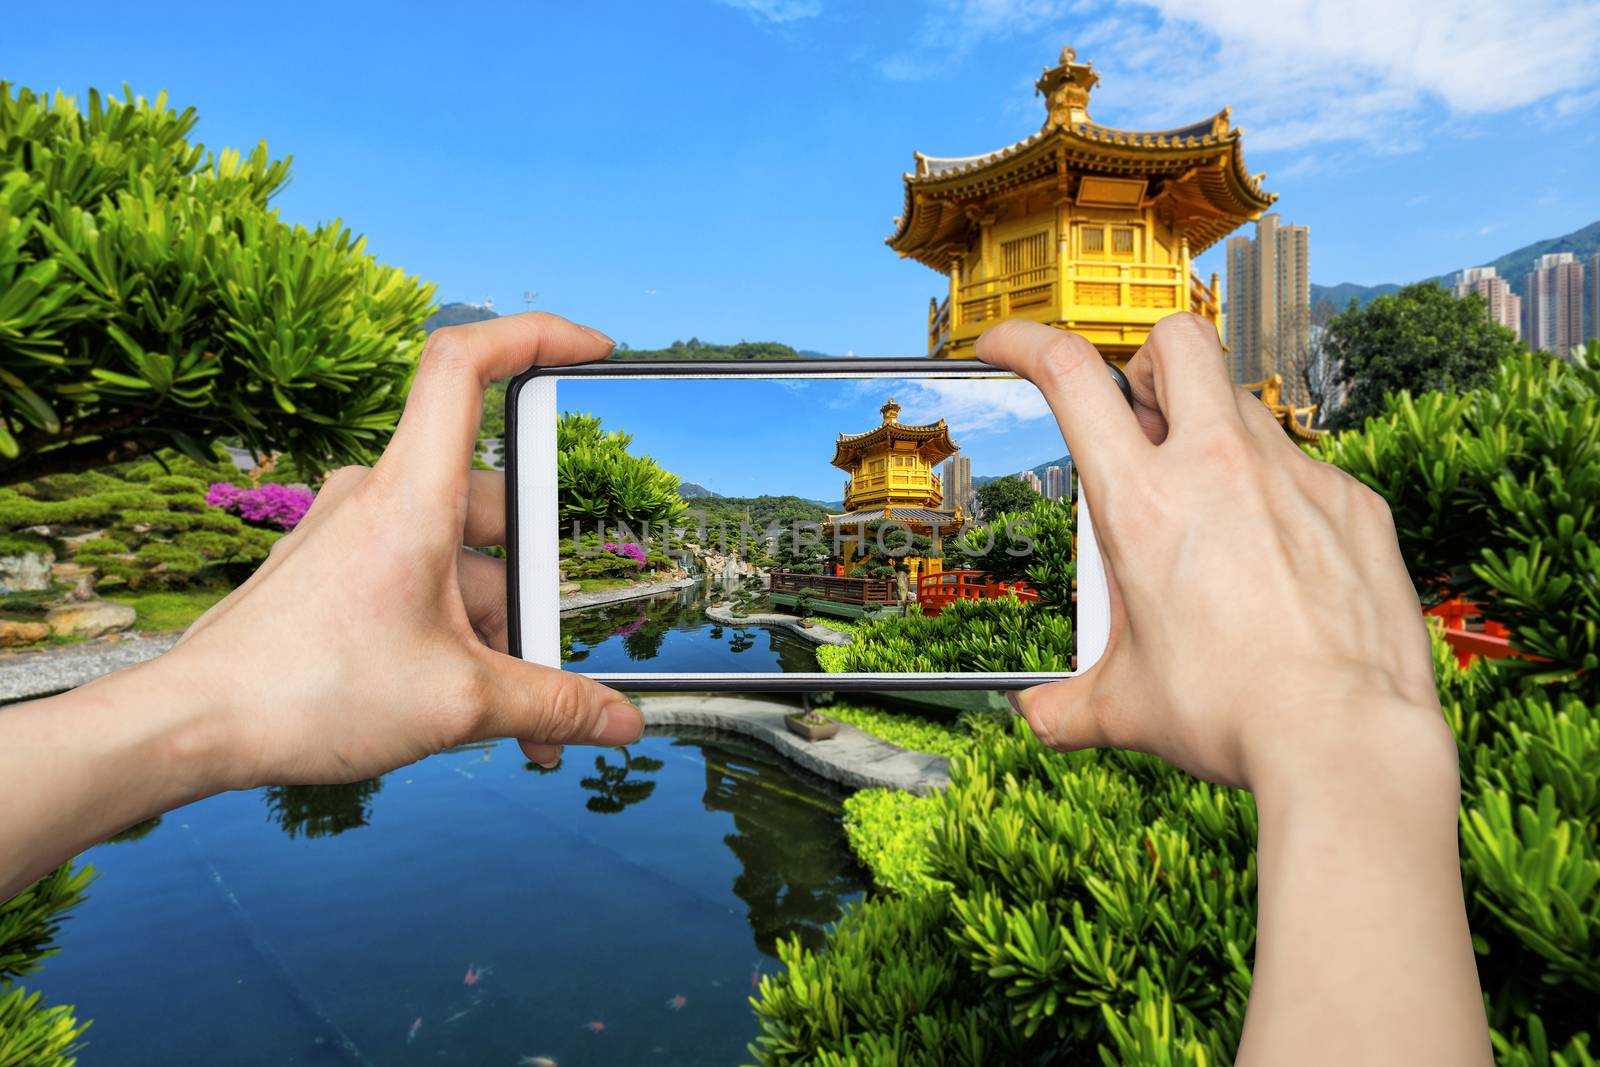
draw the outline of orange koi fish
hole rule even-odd
[[[665,1003],[668,1008],[674,1011],[681,1011],[687,1002],[687,998],[680,994],[670,997]]]
[[[475,968],[470,962],[464,978],[464,985],[468,987],[475,986],[482,978],[491,973],[490,968]]]
[[[600,1021],[591,1021],[583,1024],[583,1027],[592,1033],[599,1034],[605,1030],[605,1024]]]
[[[413,1023],[409,1027],[406,1040],[408,1044],[413,1043],[422,1026],[422,1017],[419,1016],[414,1019]]]

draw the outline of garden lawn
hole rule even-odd
[[[137,593],[128,592],[107,594],[105,599],[133,607],[137,614],[135,628],[144,631],[164,632],[185,630],[203,613],[230,593],[230,588],[219,586]]]

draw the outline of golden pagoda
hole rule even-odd
[[[1178,310],[1194,311],[1220,327],[1221,303],[1216,273],[1206,285],[1191,274],[1191,260],[1244,222],[1258,218],[1275,200],[1244,167],[1240,130],[1230,127],[1228,108],[1188,127],[1156,132],[1125,131],[1095,124],[1087,112],[1089,96],[1099,77],[1089,63],[1079,63],[1069,46],[1035,83],[1048,112],[1040,131],[1010,146],[978,156],[942,158],[915,153],[916,171],[904,175],[905,206],[888,246],[948,276],[948,295],[930,302],[927,345],[931,356],[969,356],[975,338],[991,324],[1010,317],[1026,317],[1080,333],[1113,362],[1122,363],[1141,345],[1156,321]]]
[[[828,516],[826,526],[841,545],[847,566],[856,555],[858,542],[873,535],[867,526],[874,523],[897,523],[920,535],[937,538],[956,531],[967,521],[960,508],[944,509],[941,479],[934,471],[938,465],[959,451],[943,419],[922,426],[899,423],[900,406],[891,397],[880,409],[883,423],[868,432],[838,435],[832,465],[846,472],[843,513]],[[920,558],[907,557],[913,579],[919,568]],[[884,542],[895,548],[899,539],[887,534]]]

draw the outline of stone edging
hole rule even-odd
[[[679,590],[696,584],[698,579],[690,577],[666,583],[660,583],[575,594],[560,598],[557,609],[561,613],[651,596],[665,592]]]
[[[177,641],[178,633],[123,637],[118,640],[99,640],[83,644],[18,652],[0,657],[0,703],[31,699],[65,691],[116,670],[152,659],[169,649]]]
[[[648,727],[694,726],[736,732],[764,742],[795,763],[827,779],[854,788],[890,788],[921,795],[949,785],[948,758],[904,749],[842,722],[834,738],[811,743],[790,732],[782,719],[798,709],[793,705],[760,699],[711,695],[660,695],[640,697],[637,701]]]
[[[708,605],[704,610],[707,617],[718,623],[735,626],[752,625],[781,626],[813,644],[846,645],[851,643],[850,635],[831,629],[822,623],[816,623],[810,628],[799,626],[799,617],[785,614],[768,613],[736,616],[729,610]]]

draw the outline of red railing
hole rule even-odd
[[[978,570],[959,569],[921,576],[918,585],[918,601],[924,615],[938,615],[950,601],[961,599],[994,599],[1014,595],[1021,601],[1038,601],[1038,593],[1025,581],[1004,582]]]
[[[1454,652],[1460,666],[1466,668],[1477,655],[1489,659],[1520,658],[1524,655],[1510,645],[1508,629],[1495,621],[1483,617],[1477,605],[1463,598],[1454,598],[1423,610],[1425,615],[1442,620],[1443,636]]]

